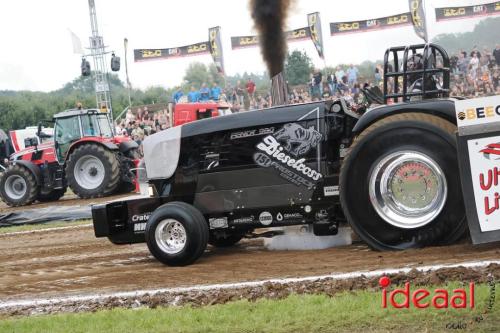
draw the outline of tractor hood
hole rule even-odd
[[[166,179],[171,177],[175,172],[179,160],[181,141],[181,132],[182,126],[177,126],[146,137],[143,143],[144,158],[146,169],[148,179]]]
[[[325,102],[317,102],[304,104],[281,106],[263,110],[251,111],[200,120],[167,129],[146,138],[143,143],[144,157],[148,179],[168,179],[174,174],[178,164],[180,156],[182,139],[190,137],[223,131],[264,126],[275,124],[281,124],[293,122],[304,119],[315,119],[320,114],[324,114],[325,106]]]

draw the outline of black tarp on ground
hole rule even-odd
[[[4,214],[0,213],[0,227],[4,227],[16,225],[33,224],[39,224],[54,221],[73,221],[83,219],[91,219],[91,206],[52,206],[50,207],[33,209],[15,212],[5,213]]]

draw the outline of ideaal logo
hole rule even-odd
[[[389,292],[387,289],[391,283],[390,277],[384,276],[379,279],[379,284],[382,289],[382,308],[392,307],[398,309],[414,307],[420,309],[432,307],[436,309],[448,309],[448,308],[473,310],[475,306],[475,286],[474,282],[470,282],[468,288],[460,288],[454,289],[451,293],[444,289],[437,289],[429,291],[428,289],[422,288],[411,290],[410,283],[406,282],[404,288],[399,289],[395,289]],[[446,323],[445,328],[454,330],[471,328],[475,324],[481,323],[493,309],[495,303],[496,293],[496,284],[493,275],[489,274],[488,276],[489,296],[486,300],[484,309],[478,314],[466,320],[460,320],[456,322],[450,322]]]
[[[392,284],[388,276],[384,276],[379,279],[379,284],[382,288],[382,308],[392,307],[397,309],[414,307],[419,309],[431,307],[438,309],[449,308],[449,307],[457,309],[466,308],[473,309],[475,305],[474,282],[470,282],[468,289],[464,288],[454,289],[451,294],[445,289],[437,289],[429,291],[428,289],[422,288],[416,289],[412,291],[409,282],[405,283],[404,288],[396,289],[388,292],[387,288]],[[397,296],[399,299],[395,300]]]

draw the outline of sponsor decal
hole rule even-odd
[[[263,212],[261,212],[259,216],[259,222],[263,225],[267,226],[271,224],[273,221],[273,217],[270,212],[265,211]]]
[[[480,226],[481,231],[484,232],[496,230],[500,230],[500,166],[498,162],[500,158],[500,144],[495,142],[500,142],[500,136],[492,137],[473,139],[467,141],[471,171],[471,175],[473,186],[476,211]]]
[[[489,159],[493,158],[494,159],[500,159],[500,143],[491,143],[493,144],[488,144],[485,149],[480,150],[485,158]]]
[[[279,175],[298,186],[304,186],[311,189],[317,181],[323,177],[321,173],[306,165],[305,163],[306,159],[302,157],[307,154],[310,150],[317,147],[320,143],[323,135],[312,127],[306,129],[297,123],[288,123],[272,135],[266,135],[257,146],[258,152],[254,154],[254,160],[259,166],[266,167],[273,167],[281,174]]]
[[[250,47],[257,47],[259,44],[259,36],[232,36],[231,39],[231,48],[236,49]],[[300,41],[311,37],[311,32],[309,27],[305,27],[289,31],[286,31],[286,40],[289,42]]]
[[[134,62],[151,60],[158,59],[165,59],[181,57],[189,56],[194,55],[205,54],[210,52],[210,42],[206,41],[190,45],[178,47],[157,49],[134,49]]]
[[[330,31],[331,35],[350,33],[367,32],[375,30],[380,29],[404,26],[412,23],[411,16],[411,12],[394,15],[385,17],[368,19],[368,20],[353,21],[343,22],[334,22],[330,23]]]
[[[143,223],[135,223],[134,226],[134,232],[144,232],[146,228],[147,223],[145,222],[141,222]]]
[[[210,229],[227,228],[228,228],[228,221],[227,217],[221,217],[219,218],[211,218],[209,219],[209,223]]]
[[[232,219],[232,224],[240,224],[253,223],[255,219],[255,218],[252,214],[251,216],[245,217],[240,217],[233,220]]]
[[[232,133],[230,136],[231,140],[244,138],[269,134],[275,133],[274,132],[274,127],[270,127],[268,128],[254,129],[237,132]]]
[[[148,221],[152,213],[150,212],[147,213],[134,215],[131,217],[132,222],[137,222]]]
[[[500,121],[500,96],[491,96],[487,97],[456,101],[455,104],[457,123],[458,127],[461,128],[468,126],[491,123],[493,121]]]
[[[284,213],[278,212],[278,214],[276,216],[276,220],[279,222],[291,220],[303,219],[304,217],[301,213],[297,212]]]
[[[495,15],[500,13],[500,1],[493,2],[484,4],[467,6],[452,7],[436,8],[435,10],[436,20],[438,21],[455,19],[464,18],[470,18],[491,15]]]
[[[323,188],[324,192],[324,196],[338,196],[339,194],[339,186],[337,185],[333,186],[326,186]]]

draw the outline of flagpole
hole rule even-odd
[[[130,109],[132,105],[131,100],[131,86],[129,78],[128,69],[127,50],[128,43],[128,39],[126,38],[124,38],[124,45],[125,63],[125,68],[127,85],[128,97],[129,103],[129,107]]]
[[[425,16],[424,21],[424,28],[425,42],[428,43],[429,43],[429,39],[427,25],[427,10],[425,4],[425,2],[427,1],[423,0],[422,1],[423,12]]]

